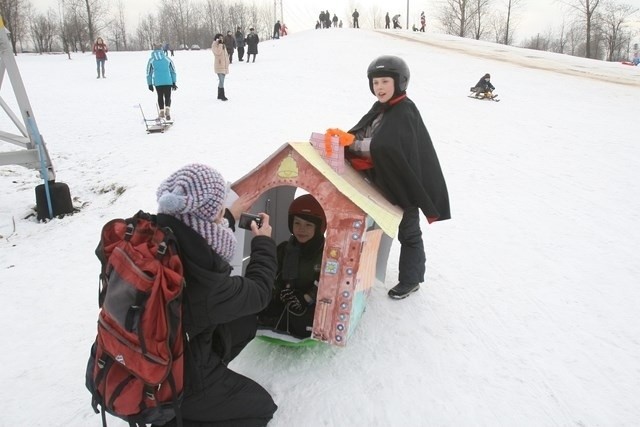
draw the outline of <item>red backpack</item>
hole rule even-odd
[[[132,426],[149,423],[164,424],[174,418],[182,425],[179,408],[183,389],[183,364],[184,342],[182,326],[182,294],[184,286],[183,266],[178,254],[178,244],[170,228],[158,228],[155,216],[140,211],[133,218],[112,220],[103,227],[96,253],[102,264],[100,278],[98,330],[96,340],[92,346],[86,374],[86,386],[92,394],[92,406],[95,412],[102,414],[103,427],[107,425],[105,411],[127,421]]]

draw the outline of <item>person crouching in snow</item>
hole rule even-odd
[[[476,97],[480,98],[484,97],[489,98],[493,98],[493,93],[492,93],[495,88],[490,81],[490,74],[486,73],[478,82],[475,86],[471,88],[471,92],[474,92]]]
[[[415,104],[406,95],[410,74],[409,68],[404,60],[396,56],[385,55],[375,59],[367,69],[369,88],[378,100],[372,107],[349,132],[355,136],[355,142],[345,148],[345,156],[352,166],[378,187],[390,202],[402,208],[403,216],[398,229],[398,239],[401,245],[399,260],[398,284],[387,292],[390,298],[401,299],[418,290],[425,278],[426,258],[420,225],[420,209],[429,223],[449,219],[450,215],[448,191],[436,152],[427,129]]]
[[[156,43],[147,64],[147,79],[148,89],[153,92],[154,86],[157,94],[157,100],[159,112],[159,119],[171,120],[170,110],[171,104],[171,94],[172,90],[177,90],[176,82],[177,77],[174,65],[172,61],[162,49],[162,44]]]

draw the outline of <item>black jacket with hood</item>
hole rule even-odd
[[[264,236],[256,236],[251,241],[251,257],[244,276],[232,276],[230,265],[211,249],[206,240],[190,227],[170,215],[158,214],[158,224],[172,229],[178,240],[180,257],[183,263],[186,285],[183,297],[183,325],[188,337],[185,348],[185,395],[188,396],[213,386],[220,377],[221,370],[216,368],[229,362],[230,356],[230,336],[226,324],[236,319],[258,313],[269,305],[277,267],[275,242],[271,238]]]
[[[445,181],[433,143],[417,108],[413,102],[403,94],[384,104],[377,102],[371,108],[349,132],[355,135],[359,131],[368,127],[379,114],[383,114],[379,125],[372,136],[370,148],[374,168],[367,172],[389,201],[405,209],[412,207],[419,207],[429,222],[450,219],[450,210],[448,192]]]

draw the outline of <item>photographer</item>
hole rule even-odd
[[[179,252],[184,268],[185,287],[183,302],[183,326],[189,337],[189,344],[185,346],[184,369],[184,395],[181,405],[183,426],[234,426],[257,427],[267,425],[277,408],[268,391],[251,379],[232,371],[227,366],[255,336],[257,325],[257,314],[269,304],[277,270],[276,245],[271,237],[272,229],[268,214],[260,213],[261,228],[253,221],[250,225],[253,237],[251,241],[251,258],[243,276],[233,275],[229,263],[235,251],[237,240],[227,219],[231,213],[237,220],[241,211],[248,208],[255,199],[256,195],[243,195],[225,212],[224,205],[227,195],[227,182],[217,170],[202,164],[189,164],[173,173],[160,184],[156,192],[158,203],[158,225],[172,228],[178,241]],[[175,420],[164,425],[176,426]]]
[[[217,75],[219,80],[218,83],[218,95],[217,99],[224,101],[228,100],[225,95],[225,90],[224,85],[225,77],[229,72],[230,59],[224,42],[224,38],[221,33],[217,33],[214,37],[214,40],[211,48],[214,55],[214,71]]]

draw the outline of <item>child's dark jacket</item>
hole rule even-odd
[[[381,122],[372,137],[370,149],[374,167],[370,173],[374,182],[391,202],[404,209],[418,206],[430,222],[449,219],[450,213],[448,192],[438,158],[429,134],[417,108],[411,100],[405,96],[395,104],[376,102],[371,109],[349,132],[354,134],[370,125],[380,112],[384,112]]]

